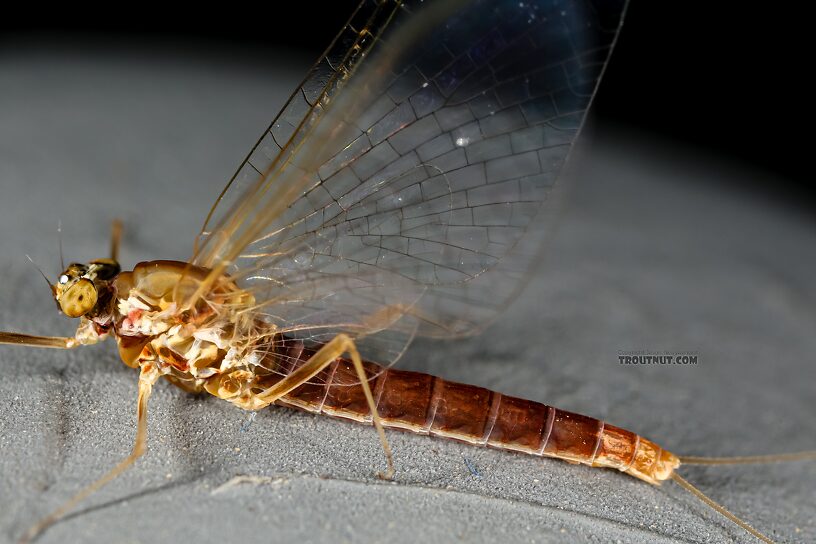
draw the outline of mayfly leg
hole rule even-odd
[[[349,354],[358,376],[371,412],[373,423],[376,429],[387,460],[387,472],[377,474],[383,479],[391,479],[395,471],[391,449],[385,434],[368,381],[360,355],[352,339],[344,334],[339,334],[323,346],[302,366],[271,387],[255,396],[266,404],[271,404],[285,395],[311,379],[339,357],[345,353]]]
[[[50,514],[31,527],[19,542],[23,544],[29,543],[41,533],[56,522],[83,500],[117,477],[147,451],[147,404],[153,387],[160,374],[154,365],[148,363],[142,366],[139,379],[137,409],[137,432],[131,454],[103,476],[83,489]]]
[[[120,244],[122,233],[122,223],[119,219],[115,219],[112,224],[111,241],[111,259],[118,262],[118,256]]]
[[[25,346],[61,349],[71,349],[81,344],[73,337],[57,337],[39,336],[7,332],[0,332],[0,344],[5,344]]]

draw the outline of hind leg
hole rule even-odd
[[[361,384],[372,415],[372,420],[377,432],[387,460],[387,472],[377,474],[384,479],[391,479],[394,473],[393,456],[381,422],[360,355],[352,339],[344,334],[339,334],[321,348],[302,366],[271,387],[258,394],[254,397],[266,404],[271,404],[299,386],[307,382],[339,357],[346,353],[350,356]]]

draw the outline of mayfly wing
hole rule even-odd
[[[290,334],[320,342],[342,331],[357,338],[364,356],[385,364],[394,362],[414,333],[444,337],[472,333],[491,320],[522,285],[541,247],[539,212],[580,128],[620,26],[625,1],[544,1],[398,2],[363,2],[248,156],[214,206],[199,237],[192,262],[213,269],[212,277],[225,273],[256,295],[258,315]]]

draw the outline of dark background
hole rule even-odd
[[[760,9],[742,3],[729,7],[710,2],[632,0],[623,32],[593,112],[598,125],[623,127],[693,147],[696,151],[749,164],[763,181],[745,181],[752,191],[816,211],[816,200],[810,192],[813,112],[809,82],[811,19],[794,2],[769,4]],[[74,7],[33,6],[28,16],[2,17],[0,51],[23,41],[44,41],[56,48],[78,42],[106,46],[114,42],[201,49],[232,51],[249,48],[258,51],[257,59],[274,65],[276,56],[264,56],[265,50],[285,44],[316,58],[345,20],[357,1],[339,0],[331,2],[292,2],[276,12],[222,4],[216,12],[202,5],[177,12],[166,5],[133,4],[128,12],[107,17],[103,21]]]

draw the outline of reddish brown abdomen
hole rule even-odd
[[[452,382],[426,374],[386,368],[370,363],[365,364],[378,412],[384,426],[463,441],[472,444],[522,452],[533,455],[555,457],[572,462],[617,469],[654,484],[667,478],[679,464],[677,457],[642,437],[596,419],[527,400],[508,396],[479,387]],[[351,362],[340,358],[320,373],[312,383],[302,385],[279,400],[277,404],[370,424],[372,419],[363,391]],[[312,352],[299,346],[291,346],[287,358],[296,365],[308,359]]]

